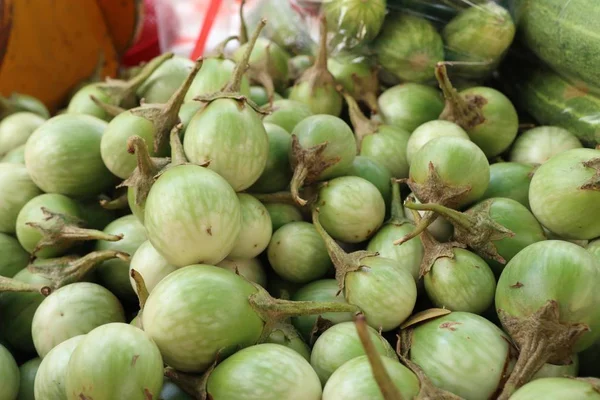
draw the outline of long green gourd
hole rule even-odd
[[[600,4],[595,0],[509,0],[508,3],[518,25],[518,38],[542,60],[560,74],[577,84],[582,80],[592,90],[600,95]]]
[[[508,91],[511,98],[542,125],[553,125],[562,127],[573,133],[588,147],[594,147],[600,143],[600,96],[592,94],[587,86],[572,84],[550,69],[542,67],[531,68],[523,63],[519,63],[506,70],[502,71],[502,77],[509,86]]]

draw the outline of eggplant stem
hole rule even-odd
[[[248,298],[250,305],[265,323],[259,342],[264,342],[268,337],[276,326],[290,317],[306,315],[317,315],[330,312],[355,312],[360,311],[358,307],[347,303],[333,302],[301,301],[293,301],[280,299],[276,299],[269,295],[267,291],[259,285],[252,283],[257,291]]]
[[[228,83],[223,90],[223,92],[228,93],[239,93],[241,88],[241,84],[242,78],[248,67],[249,60],[260,33],[266,24],[266,19],[261,19],[261,20],[247,43],[247,46],[242,57],[238,63],[237,63],[233,73],[231,79]]]
[[[34,285],[22,282],[8,277],[0,276],[0,293],[5,292],[36,292],[42,294],[43,296],[47,296],[51,293],[52,289],[48,286],[42,285]]]
[[[99,203],[101,207],[107,210],[119,210],[127,208],[128,204],[127,195],[126,193],[114,199],[103,199],[99,200]]]
[[[532,315],[525,317],[513,317],[500,308],[498,314],[503,325],[521,350],[517,362],[498,399],[507,400],[520,387],[529,381],[534,374],[547,362],[558,364],[563,364],[570,361],[574,346],[584,333],[590,330],[589,326],[584,324],[569,324],[560,322],[559,304],[553,300],[549,300]]]
[[[339,245],[326,231],[321,224],[319,218],[319,209],[314,206],[312,213],[312,219],[314,227],[325,242],[328,253],[335,267],[335,278],[338,284],[339,289],[336,295],[338,295],[343,292],[345,284],[345,278],[348,273],[359,270],[362,266],[361,260],[368,257],[375,257],[380,254],[376,252],[362,251],[357,251],[350,254],[346,253]]]
[[[371,366],[372,374],[380,390],[384,400],[403,400],[404,398],[390,377],[375,346],[370,338],[365,319],[364,314],[358,314],[355,320],[355,324],[359,338],[361,342]]]

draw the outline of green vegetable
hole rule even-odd
[[[291,145],[291,137],[289,133],[279,126],[271,123],[265,123],[264,126],[268,137],[269,147],[269,151],[266,165],[262,173],[258,179],[248,190],[255,193],[272,193],[283,190],[288,186],[292,176],[292,172],[289,161],[289,149]]]
[[[84,337],[72,354],[66,370],[66,391],[68,399],[87,397],[96,400],[103,400],[127,398],[133,400],[146,400],[150,397],[157,397],[161,389],[163,380],[163,361],[160,353],[156,345],[145,332],[140,329],[124,323],[110,323],[99,327],[93,330]],[[110,382],[111,384],[96,384],[96,382]]]
[[[374,48],[380,64],[389,72],[401,80],[416,82],[429,82],[435,79],[433,72],[436,63],[444,59],[444,46],[440,35],[432,24],[425,19],[412,15],[407,14],[391,13],[386,18],[382,29],[374,43]]]
[[[281,399],[300,400],[321,400],[322,389],[318,377],[307,361],[294,351],[278,344],[259,344],[240,351],[228,358],[216,367],[208,379],[207,389],[209,395],[215,400],[230,400],[237,399],[242,392],[246,400],[277,400]]]
[[[107,126],[106,122],[87,115],[66,114],[54,117],[47,121],[34,132],[27,141],[25,152],[25,158],[28,171],[34,183],[42,190],[49,193],[58,193],[71,196],[82,197],[96,195],[110,188],[114,184],[115,179],[102,161],[100,146],[103,134]]]
[[[335,116],[339,116],[342,109],[342,96],[337,92],[335,79],[332,74],[327,70],[327,28],[325,18],[322,18],[320,24],[320,43],[317,57],[313,66],[305,71],[292,88],[288,98],[308,105],[312,113],[328,114]]]
[[[132,289],[133,289],[137,295],[137,288],[134,280],[131,276],[131,271],[134,270],[142,276],[147,290],[150,293],[157,283],[170,273],[176,270],[176,268],[167,262],[156,250],[149,241],[144,241],[134,252],[129,265],[129,276]]]
[[[27,266],[29,259],[29,254],[24,250],[16,239],[8,234],[0,233],[0,253],[2,256],[0,259],[0,276],[8,277],[11,278],[21,270]]]
[[[272,231],[274,232],[278,230],[282,226],[292,222],[302,221],[303,219],[302,213],[294,206],[289,204],[279,203],[266,203],[264,204],[270,216],[272,224]]]
[[[20,375],[19,393],[16,399],[19,400],[35,400],[34,391],[34,383],[36,378],[37,372],[42,361],[43,360],[38,357],[30,360],[26,362],[19,367]]]
[[[32,199],[42,193],[30,178],[27,170],[24,165],[16,164],[0,163],[0,194],[0,203],[3,207],[0,211],[0,232],[12,234],[16,233],[16,227],[17,217],[22,208]]]
[[[490,165],[490,181],[487,189],[481,198],[482,200],[485,199],[497,197],[509,198],[519,202],[526,207],[530,209],[529,200],[529,187],[534,173],[535,167],[530,165],[512,162],[502,162]]]
[[[360,0],[333,0],[324,3],[322,11],[326,17],[329,31],[335,34],[334,44],[344,47],[354,47],[360,44],[369,42],[375,38],[383,25],[386,14],[386,0],[372,0],[368,1]]]
[[[480,79],[487,78],[496,68],[511,44],[515,35],[515,25],[509,13],[506,9],[492,1],[488,1],[480,5],[473,5],[464,9],[443,28],[442,35],[446,48],[446,60],[458,62],[450,71],[451,75],[468,79]],[[475,63],[470,65],[461,65],[460,62]]]
[[[19,389],[20,371],[12,355],[4,346],[0,345],[0,374],[3,378],[0,382],[0,399],[5,400],[12,400],[16,399]]]
[[[600,333],[600,310],[597,306],[600,296],[597,288],[600,283],[600,262],[584,249],[572,243],[555,240],[547,240],[530,245],[516,255],[505,267],[498,282],[495,302],[501,322],[521,350],[515,369],[505,386],[501,398],[507,398],[547,362],[556,362],[561,361],[574,352],[579,352],[589,347],[597,340]]]
[[[9,152],[26,143],[28,139],[34,131],[46,121],[46,118],[43,118],[37,114],[30,112],[17,112],[3,119],[0,123],[0,156],[4,156]]]
[[[554,400],[569,399],[592,400],[600,400],[600,395],[597,391],[598,379],[589,378],[587,379],[584,378],[578,379],[562,377],[554,377],[535,380],[525,385],[511,396],[511,400],[532,400],[541,399]]]
[[[76,336],[86,334],[99,326],[114,322],[125,322],[125,318],[123,308],[116,297],[109,291],[103,287],[93,283],[79,282],[68,285],[53,292],[43,300],[35,312],[32,323],[32,337],[37,352],[40,357],[46,357],[52,349],[61,343]]]
[[[526,164],[542,164],[547,161],[553,156],[567,150],[582,147],[581,143],[577,137],[565,129],[558,127],[542,126],[534,128],[522,133],[514,142],[509,157],[510,161]]]
[[[304,283],[310,282],[322,277],[331,269],[332,265],[326,250],[325,244],[315,229],[313,225],[307,222],[291,222],[278,229],[273,235],[269,244],[267,252],[270,265],[277,274],[286,280],[291,282]]]
[[[265,288],[267,284],[267,278],[264,266],[258,258],[244,259],[232,259],[226,258],[215,266],[227,269],[235,273],[236,273],[250,281],[258,284]]]
[[[568,239],[592,239],[600,236],[600,220],[597,215],[600,198],[600,192],[598,188],[600,184],[600,151],[591,149],[573,149],[558,154],[538,168],[532,179],[529,192],[529,198],[532,212],[542,225],[554,233]]]
[[[194,62],[185,57],[174,56],[161,64],[144,82],[136,91],[136,95],[147,103],[166,103],[169,99],[183,83],[190,73],[194,66]]]
[[[365,355],[365,351],[358,335],[354,322],[342,322],[331,327],[324,332],[316,341],[313,347],[311,355],[311,365],[316,372],[324,386],[328,380],[335,371],[348,361],[360,356]],[[397,359],[396,353],[386,339],[379,335],[377,331],[367,325],[368,333],[378,354],[394,359]]]
[[[57,400],[67,400],[67,394],[65,390],[65,382],[67,366],[73,352],[86,335],[77,335],[59,344],[50,351],[43,359],[39,367],[34,384],[34,393],[36,399],[40,399],[45,398]]]
[[[232,250],[227,257],[234,258],[250,259],[257,256],[265,250],[269,244],[272,234],[272,226],[270,217],[264,205],[254,197],[248,194],[243,193],[237,195],[240,204],[241,212],[241,229]]]
[[[320,219],[322,225],[329,235],[338,240],[348,243],[357,243],[362,242],[373,236],[382,224],[385,216],[385,202],[378,189],[371,183],[363,178],[352,176],[346,176],[333,179],[327,182],[319,192],[319,196],[316,205],[319,209]]]
[[[379,96],[378,101],[379,108],[383,119],[387,124],[396,126],[409,132],[413,132],[416,128],[426,122],[438,119],[440,114],[444,108],[444,103],[441,96],[438,91],[431,87],[414,83],[406,83],[389,88]]]
[[[436,120],[432,121],[426,122],[415,129],[410,136],[406,148],[406,158],[409,165],[412,159],[419,149],[420,149],[429,141],[439,137],[456,137],[470,140],[466,132],[458,125],[452,122],[441,120]]]
[[[292,132],[298,123],[313,114],[308,105],[297,101],[285,99],[275,100],[271,107],[262,107],[266,111],[270,113],[263,118],[263,122],[277,125],[285,129],[288,133]]]

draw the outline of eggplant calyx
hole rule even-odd
[[[45,207],[41,207],[41,210],[44,215],[44,221],[39,223],[35,222],[28,222],[25,224],[36,229],[41,233],[42,237],[38,242],[32,252],[33,257],[41,250],[47,247],[65,245],[78,241],[100,240],[111,241],[118,241],[122,239],[123,235],[112,235],[98,230],[82,228],[84,221],[76,217],[53,212]]]
[[[500,308],[498,314],[503,325],[518,347],[520,352],[517,362],[498,399],[506,400],[520,387],[529,381],[534,374],[547,362],[554,364],[564,364],[570,362],[574,346],[583,334],[591,330],[588,325],[581,323],[570,324],[561,322],[558,302],[554,300],[549,300],[531,316],[521,317],[513,317]]]
[[[123,252],[112,250],[103,250],[90,253],[82,257],[72,256],[67,256],[51,259],[40,260],[33,264],[30,264],[27,268],[31,273],[39,275],[51,281],[51,285],[54,290],[75,282],[78,282],[96,266],[104,261],[116,258],[126,261],[130,260],[129,254]]]
[[[335,267],[335,278],[338,284],[339,289],[337,295],[343,292],[345,284],[345,278],[348,273],[360,270],[362,268],[369,268],[362,263],[363,258],[373,257],[377,257],[380,253],[365,251],[357,251],[349,254],[345,252],[333,238],[328,234],[319,221],[319,209],[314,206],[312,213],[312,220],[315,228],[324,241],[329,255]]]
[[[585,167],[594,169],[595,173],[593,177],[585,184],[580,189],[587,190],[595,190],[600,191],[600,157],[582,163]]]
[[[336,164],[340,161],[340,157],[335,157],[326,159],[322,156],[328,145],[328,141],[306,149],[302,147],[297,136],[292,134],[292,150],[291,165],[294,171],[290,185],[292,195],[297,203],[302,206],[306,205],[307,201],[301,198],[299,194],[300,188],[305,185],[309,185],[317,182],[323,171]]]
[[[429,273],[437,259],[444,257],[454,259],[455,255],[454,248],[465,248],[466,245],[456,242],[439,243],[426,229],[419,234],[424,250],[424,255],[420,267],[420,272],[419,277],[421,278]],[[406,206],[410,209],[417,224],[420,222],[421,218],[419,213],[410,206],[416,203],[407,201]]]
[[[487,103],[486,99],[480,96],[463,96],[459,94],[450,81],[446,67],[446,63],[442,62],[438,62],[435,69],[435,73],[437,80],[446,100],[446,105],[440,116],[440,119],[447,120],[455,123],[467,131],[486,121],[481,109]]]
[[[420,388],[418,395],[414,398],[417,400],[465,400],[459,396],[436,387],[417,364],[410,360],[410,351],[412,340],[413,328],[408,329],[403,329],[400,336],[398,338],[398,342],[396,352],[401,362],[410,370],[415,374],[419,382]]]
[[[224,350],[223,348],[216,353],[213,363],[200,375],[192,374],[179,371],[171,367],[166,367],[164,370],[164,376],[168,378],[184,391],[195,399],[200,400],[205,400],[209,399],[207,388],[208,379],[216,367],[221,358],[221,354]]]
[[[100,83],[98,87],[110,97],[112,105],[128,109],[136,106],[137,102],[136,91],[163,62],[173,57],[174,53],[166,53],[148,62],[137,75],[127,81],[107,78],[107,82]]]
[[[494,243],[503,239],[514,237],[516,234],[504,226],[493,220],[490,214],[490,209],[494,201],[492,198],[477,205],[466,212],[460,212],[442,205],[433,203],[425,204],[407,204],[407,207],[415,210],[423,210],[435,212],[443,217],[454,226],[454,237],[457,242],[465,244],[472,248],[482,257],[495,260],[502,264],[506,264],[506,260],[498,253],[496,245]]]
[[[327,24],[326,19],[323,15],[320,20],[320,39],[319,50],[314,65],[306,70],[296,82],[295,87],[305,82],[309,84],[311,95],[314,96],[317,88],[327,86],[336,87],[335,77],[328,71],[327,64],[328,53],[327,48]]]
[[[358,307],[347,303],[331,302],[303,301],[293,301],[273,298],[266,290],[259,285],[251,282],[256,289],[255,293],[249,296],[248,300],[251,306],[265,323],[263,330],[258,342],[260,343],[264,342],[278,325],[287,319],[294,316],[309,315],[317,315],[329,312],[355,312],[359,311]]]
[[[199,58],[181,86],[177,90],[169,99],[165,104],[145,104],[130,111],[133,115],[149,120],[154,126],[154,150],[157,154],[160,149],[164,148],[169,137],[170,132],[180,121],[178,114],[185,97],[193,81],[203,64],[203,59]]]

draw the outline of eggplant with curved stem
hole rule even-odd
[[[487,189],[481,198],[481,200],[497,197],[509,198],[519,202],[530,210],[529,197],[529,191],[531,180],[535,172],[536,167],[532,165],[510,162],[499,162],[490,165],[490,181]]]
[[[294,129],[299,122],[313,114],[308,105],[297,101],[286,99],[282,99],[280,100],[276,100],[268,107],[263,107],[263,110],[269,113],[263,117],[263,123],[269,123],[277,125],[285,129],[288,133],[292,133]]]
[[[128,152],[135,154],[137,159],[137,166],[129,177],[117,187],[127,187],[127,202],[132,213],[143,223],[145,211],[145,203],[151,188],[160,172],[168,166],[185,162],[180,148],[182,143],[178,140],[181,129],[181,125],[176,125],[171,132],[171,136],[170,145],[172,154],[172,158],[159,158],[151,157],[146,143],[143,138],[136,135],[130,136],[127,144],[128,148]]]
[[[307,104],[313,113],[328,114],[335,116],[339,116],[342,110],[342,96],[338,93],[335,80],[332,74],[327,70],[327,21],[323,15],[320,20],[320,41],[319,50],[314,65],[303,73],[301,77],[296,82],[288,96],[290,100],[295,100]]]
[[[371,64],[366,56],[362,56],[349,53],[342,53],[328,59],[327,66],[329,70],[335,79],[343,88],[346,92],[358,101],[360,101],[367,105],[371,112],[378,113],[377,94],[379,87],[379,83],[378,76],[379,68]]]
[[[394,246],[393,241],[411,232],[415,228],[413,223],[405,217],[401,202],[399,182],[392,178],[391,217],[377,232],[370,240],[365,250],[375,252],[382,256],[396,261],[398,267],[408,270],[418,285],[420,278],[420,265],[423,258],[423,246],[419,237],[416,237],[408,241],[401,246]]]
[[[406,151],[410,133],[402,129],[392,125],[381,124],[372,119],[367,119],[358,106],[355,99],[346,93],[343,94],[348,105],[350,117],[355,133],[358,151],[360,155],[374,160],[380,163],[387,168],[394,177],[399,178],[404,178],[408,176],[409,165],[406,156]]]
[[[136,159],[129,151],[128,140],[133,135],[140,137],[146,142],[151,156],[166,156],[169,152],[169,135],[171,131],[179,122],[179,113],[184,97],[194,78],[202,66],[203,60],[199,59],[181,86],[170,98],[165,104],[145,104],[120,114],[110,122],[102,138],[101,145],[102,159],[111,172],[122,179],[127,179],[136,168]]]
[[[527,164],[542,164],[555,155],[571,149],[583,147],[581,143],[577,137],[567,130],[559,127],[551,126],[539,126],[524,132],[514,141],[509,157],[509,161]]]
[[[543,225],[555,234],[567,239],[588,240],[600,236],[600,220],[598,216],[600,200],[600,150],[582,148],[569,150],[556,155],[538,168],[532,179],[529,192],[529,198],[532,212],[539,221]]]
[[[487,188],[490,177],[488,160],[483,152],[472,142],[464,139],[453,137],[442,137],[430,141],[421,148],[415,155],[410,167],[408,185],[418,200],[424,204],[429,203],[434,203],[453,208],[459,208],[475,201],[481,197]],[[415,237],[432,223],[438,217],[434,212],[428,212],[416,227],[414,231],[395,241],[395,245],[401,244]]]
[[[222,356],[228,356],[240,348],[248,347],[267,338],[275,327],[289,317],[308,314],[321,314],[325,312],[356,312],[358,307],[348,304],[328,302],[299,302],[272,299],[264,289],[225,269],[207,265],[192,265],[180,269],[170,274],[155,287],[147,299],[142,316],[144,329],[157,344],[167,364],[183,372],[201,372],[210,367],[219,351]],[[211,320],[211,324],[205,324],[206,318]],[[198,315],[204,316],[198,319]]]
[[[265,88],[267,94],[268,102],[272,103],[274,99],[275,91],[283,88],[288,76],[288,68],[289,54],[275,43],[265,38],[259,38],[254,46],[248,62],[248,69],[247,74],[251,81],[258,83]],[[248,45],[248,36],[243,11],[245,0],[240,2],[240,29],[241,31],[239,36],[240,46],[233,54],[233,59],[237,62],[241,61]]]
[[[441,62],[436,65],[435,71],[438,82],[446,100],[446,105],[439,118],[450,121],[462,127],[474,143],[481,148],[487,157],[493,157],[499,155],[509,147],[517,135],[518,129],[518,114],[510,101],[503,93],[488,87],[473,87],[458,92],[452,85],[448,77],[445,63]]]
[[[260,116],[259,111],[240,91],[241,79],[252,50],[260,32],[267,22],[262,20],[249,42],[242,60],[238,62],[231,79],[223,91],[210,96],[195,98],[207,103],[205,107],[198,111],[191,120],[187,128],[183,143],[186,156],[192,163],[199,164],[210,162],[208,168],[223,176],[235,191],[241,191],[246,189],[256,182],[262,173],[266,165],[269,153],[268,137]]]
[[[367,323],[374,328],[388,331],[397,327],[412,314],[416,301],[417,291],[415,282],[410,272],[406,269],[398,268],[395,261],[387,258],[378,257],[376,253],[365,251],[358,251],[350,254],[345,253],[342,249],[321,225],[319,211],[315,206],[312,214],[314,226],[325,242],[331,259],[335,266],[339,292],[343,292],[348,303],[360,307],[367,319]]]
[[[390,88],[381,93],[378,99],[378,106],[382,119],[388,124],[399,128],[412,133],[417,127],[428,121],[437,120],[444,107],[444,102],[442,97],[439,92],[432,87],[415,83],[404,83]]]
[[[569,362],[572,353],[583,351],[597,341],[600,334],[600,309],[596,306],[600,300],[600,292],[596,289],[600,283],[600,262],[584,249],[572,243],[554,240],[547,240],[530,245],[515,256],[503,270],[497,285],[495,304],[503,326],[520,349],[518,361],[499,398],[503,400],[508,399],[515,391],[529,380],[546,362],[555,363]]]
[[[62,255],[79,241],[101,240],[114,241],[121,240],[122,236],[105,233],[97,230],[83,228],[84,223],[79,205],[74,200],[59,194],[42,194],[35,197],[25,204],[19,213],[16,224],[16,235],[22,247],[34,256],[46,258]]]
[[[76,93],[71,98],[67,107],[67,113],[72,114],[83,114],[93,116],[108,122],[115,116],[110,110],[125,110],[112,102],[111,96],[101,88],[101,83],[97,83],[88,84],[78,89]]]
[[[351,167],[356,154],[356,144],[350,127],[340,118],[328,115],[314,115],[303,120],[295,127],[292,133],[292,142],[290,160],[294,171],[290,185],[293,198],[299,205],[303,206],[307,204],[306,200],[300,197],[299,189],[304,185],[310,185],[316,182],[345,175]]]
[[[497,273],[501,272],[502,266],[497,264],[505,264],[523,249],[532,244],[546,239],[543,229],[532,214],[526,207],[514,200],[505,198],[492,198],[480,202],[463,213],[438,204],[420,204],[408,203],[407,207],[416,210],[432,211],[442,216],[454,225],[454,239],[458,242],[465,244],[476,251],[480,256],[498,262],[493,264]]]
[[[425,230],[419,235],[424,248],[424,254],[420,268],[420,278],[424,278],[425,290],[429,298],[436,307],[457,311],[470,312],[476,314],[480,314],[486,311],[493,303],[496,285],[496,281],[493,272],[485,261],[474,253],[464,249],[465,245],[457,242],[439,243]],[[417,223],[420,219],[418,212],[411,210],[414,218]],[[406,202],[409,209],[412,202]]]

